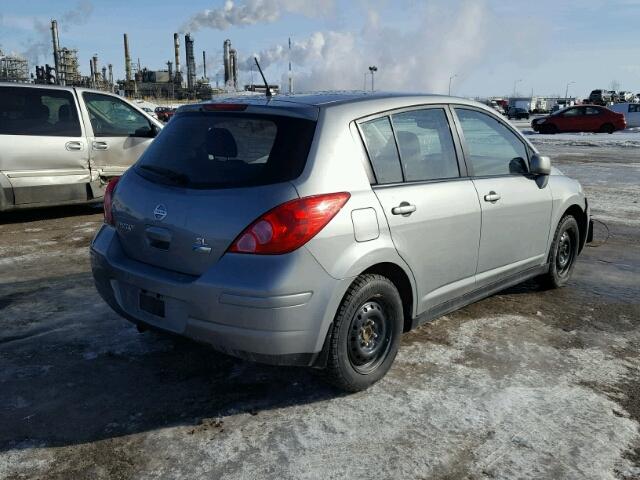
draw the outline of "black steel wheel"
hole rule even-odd
[[[546,286],[552,288],[557,288],[565,286],[569,280],[575,266],[575,262],[578,255],[580,238],[578,223],[572,215],[567,215],[562,218],[557,227],[549,256],[549,271],[541,277],[542,283]]]
[[[325,377],[333,384],[344,390],[353,392],[365,389],[382,378],[390,368],[397,354],[404,323],[403,310],[401,298],[395,285],[388,278],[375,274],[366,274],[358,277],[349,288],[339,308],[330,332],[331,337],[329,348]]]

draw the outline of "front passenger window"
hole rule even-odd
[[[95,137],[149,137],[152,133],[151,125],[147,118],[139,112],[120,100],[111,96],[92,93],[87,92],[83,94],[94,133]]]
[[[456,112],[461,124],[467,151],[466,155],[470,160],[474,176],[486,176],[499,175],[522,174],[528,172],[527,161],[527,153],[525,145],[512,131],[501,122],[489,115],[475,110],[456,108]]]

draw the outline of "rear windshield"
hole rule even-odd
[[[308,120],[283,116],[232,113],[185,112],[173,118],[136,163],[135,170],[144,177],[154,181],[194,188],[224,188],[271,184],[292,180],[302,174],[315,130],[315,122]]]

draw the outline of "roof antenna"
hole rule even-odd
[[[272,93],[270,89],[269,85],[264,75],[260,65],[258,61],[257,57],[254,57],[254,60],[261,76],[265,85],[266,91],[266,95],[269,99],[270,98],[272,97]]]

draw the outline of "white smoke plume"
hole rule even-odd
[[[519,26],[518,36],[510,35],[508,22],[497,17],[483,1],[466,0],[429,5],[416,11],[417,20],[415,29],[385,27],[375,11],[369,10],[366,25],[360,32],[344,31],[327,31],[314,33],[305,40],[292,42],[291,53],[286,44],[277,45],[246,57],[238,64],[242,71],[252,69],[254,55],[258,57],[262,67],[285,72],[289,57],[294,67],[294,90],[299,91],[324,90],[350,90],[370,87],[371,78],[368,74],[368,67],[375,64],[378,68],[375,79],[376,89],[446,93],[450,76],[456,74],[458,82],[493,54],[499,57],[508,56],[531,41]],[[281,81],[286,86],[287,73],[283,73]],[[509,39],[510,45],[505,46],[505,39]]]
[[[334,7],[334,0],[315,0],[311,1],[303,0],[246,0],[239,2],[232,0],[226,0],[221,7],[202,11],[192,16],[181,28],[182,32],[193,32],[203,28],[210,28],[218,30],[225,30],[232,26],[247,26],[262,23],[271,23],[280,19],[283,14],[290,13],[300,14],[310,17],[314,17],[328,14]]]
[[[53,62],[52,43],[51,39],[50,22],[46,22],[39,19],[33,19],[33,29],[36,36],[28,40],[24,49],[21,54],[27,58],[32,65],[37,64],[42,60],[46,62]],[[82,0],[75,5],[77,6],[57,17],[59,33],[63,33],[67,31],[72,27],[84,24],[89,20],[93,11],[93,6],[91,2],[87,0]],[[65,44],[61,39],[61,46]]]

